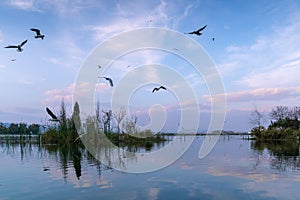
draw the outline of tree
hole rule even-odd
[[[21,135],[23,135],[27,133],[27,124],[25,123],[19,123],[18,128],[18,133]]]
[[[73,110],[72,119],[73,123],[74,123],[76,130],[80,130],[81,125],[80,116],[80,111],[78,102],[75,102]]]
[[[63,131],[67,131],[67,123],[66,110],[66,106],[64,102],[64,100],[63,98],[61,103],[60,118],[60,131],[65,132]]]
[[[0,121],[0,134],[7,134],[8,130],[6,126],[2,123]]]
[[[276,106],[274,110],[273,108],[270,114],[271,122],[270,128],[271,127],[273,127],[281,129],[291,128],[297,130],[300,128],[300,123],[299,119],[300,113],[300,108],[298,107],[288,108],[290,107],[284,106]]]
[[[113,116],[117,123],[117,133],[120,133],[121,131],[121,130],[120,126],[122,121],[126,115],[126,111],[125,107],[121,107],[119,111],[114,113],[113,112]]]
[[[266,119],[264,115],[260,112],[258,110],[256,106],[257,105],[254,105],[254,109],[251,114],[250,117],[250,123],[254,125],[255,127],[255,132],[258,132],[256,133],[261,134],[261,131],[265,130],[264,129],[263,124],[265,123]],[[253,128],[252,130],[254,130]]]
[[[35,135],[40,133],[40,125],[38,124],[30,124],[27,129],[27,131],[30,135],[31,134]]]
[[[125,129],[126,133],[131,134],[136,134],[137,132],[137,116],[135,115],[130,117],[132,118],[131,119],[127,119],[127,123],[126,121],[124,128],[125,126]]]
[[[270,113],[270,116],[271,120],[279,121],[284,120],[284,119],[289,117],[290,113],[290,111],[288,107],[286,106],[276,106],[275,109],[274,107]]]
[[[8,128],[8,133],[11,134],[18,134],[18,129],[19,131],[18,127],[18,125],[19,124],[11,123]]]
[[[100,103],[98,99],[96,105],[96,111],[95,109],[96,114],[96,118],[99,124],[100,122],[101,124],[101,120],[100,107]]]
[[[108,110],[110,111],[101,111],[105,114],[102,116],[102,120],[104,128],[104,133],[110,133],[111,131],[111,123],[110,125],[113,116],[112,114],[112,110]]]

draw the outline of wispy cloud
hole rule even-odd
[[[231,45],[227,47],[227,57],[226,62],[220,65],[225,67],[222,74],[228,77],[237,77],[235,84],[255,88],[281,86],[285,87],[299,85],[299,79],[295,76],[300,67],[300,54],[299,50],[300,46],[299,39],[300,41],[300,23],[293,17],[287,18],[287,26],[282,27],[282,25],[274,26],[266,33],[260,35],[253,44],[247,45]]]
[[[53,89],[45,91],[44,93],[46,97],[43,101],[43,105],[47,105],[51,104],[51,105],[60,103],[62,100],[63,98],[65,102],[70,103],[72,102],[73,92],[75,84],[73,83],[64,88],[57,89]]]
[[[81,11],[84,9],[91,8],[100,7],[101,5],[101,1],[93,0],[74,0],[76,1],[70,0],[7,0],[7,4],[18,9],[34,11],[43,12],[47,10],[53,10],[60,14],[64,15],[68,13],[73,13]]]
[[[35,10],[34,4],[34,0],[9,0],[8,3],[10,5],[19,9],[26,10]]]
[[[234,92],[226,94],[226,97],[227,101],[231,103],[236,102],[241,102],[245,101],[250,102],[254,100],[258,100],[269,101],[267,100],[279,101],[283,99],[290,98],[299,98],[300,96],[300,86],[296,87],[292,87],[272,88],[262,88],[245,91]]]
[[[106,25],[101,24],[101,25],[96,24],[87,26],[86,29],[94,31],[94,37],[96,41],[102,41],[117,33],[118,33],[136,28],[145,27],[149,27],[153,26],[164,27],[172,28],[175,24],[175,20],[169,15],[170,9],[167,2],[162,0],[159,4],[154,4],[150,1],[146,2],[138,2],[122,4],[117,4],[113,9],[114,16],[113,19],[107,21],[108,24]],[[189,5],[185,10],[183,16],[187,14],[190,8]]]

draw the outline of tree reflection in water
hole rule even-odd
[[[3,152],[9,156],[20,157],[22,163],[24,159],[36,158],[37,156],[41,162],[51,162],[45,165],[59,165],[59,167],[62,171],[62,175],[66,182],[68,175],[74,171],[75,175],[78,180],[82,177],[82,166],[84,160],[88,165],[96,167],[99,177],[104,170],[111,170],[113,166],[117,165],[121,167],[126,167],[126,163],[124,160],[132,159],[136,159],[135,152],[151,151],[153,147],[158,148],[164,145],[163,142],[139,144],[132,144],[125,146],[125,145],[120,148],[118,153],[119,157],[118,162],[105,165],[97,159],[88,151],[84,145],[80,143],[76,144],[70,143],[62,145],[48,144],[41,144],[37,142],[28,143],[13,141],[14,142],[6,141],[0,141],[0,148]],[[98,153],[104,154],[107,160],[111,160],[112,150],[109,146],[101,145],[96,145]],[[42,166],[42,170],[46,172],[54,170],[49,166]]]
[[[251,149],[255,150],[257,154],[257,158],[256,165],[260,164],[259,157],[259,156],[263,154],[263,151],[267,150],[270,156],[269,161],[270,164],[272,169],[275,169],[282,172],[285,171],[289,171],[300,172],[300,165],[299,146],[299,142],[297,141],[287,140],[283,140],[281,141],[251,141]]]

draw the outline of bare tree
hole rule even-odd
[[[113,116],[112,114],[112,110],[108,110],[110,111],[101,111],[105,114],[102,117],[102,121],[104,128],[104,133],[110,133],[111,131],[111,123],[110,125]]]
[[[263,125],[266,121],[266,117],[260,112],[258,110],[255,104],[254,105],[254,109],[250,115],[250,118],[249,119],[251,124],[253,124],[257,129],[258,127],[258,131],[260,132],[264,129]]]
[[[291,119],[295,120],[299,120],[300,116],[300,107],[294,106],[296,107],[294,107],[289,110],[289,113],[288,116],[289,114],[288,118]]]
[[[113,116],[117,123],[117,133],[120,133],[121,131],[121,130],[120,126],[122,121],[126,115],[126,109],[125,107],[121,107],[119,111],[114,113],[113,112]]]
[[[279,121],[289,117],[290,113],[290,109],[286,106],[277,106],[271,111],[270,116],[271,120]]]
[[[95,109],[96,114],[96,118],[99,124],[101,122],[101,118],[100,114],[101,116],[100,111],[100,103],[98,99],[96,105],[96,111]]]
[[[126,133],[131,134],[133,134],[137,133],[137,116],[135,115],[130,117],[132,118],[131,119],[127,119],[127,120],[124,127],[125,127],[125,129]]]

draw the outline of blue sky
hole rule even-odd
[[[279,105],[297,106],[300,99],[300,81],[298,77],[300,66],[300,24],[299,1],[219,1],[215,0],[179,1],[158,0],[150,1],[140,1],[56,0],[5,0],[0,2],[0,46],[4,47],[11,44],[18,44],[28,38],[28,43],[24,45],[24,51],[20,53],[12,49],[0,48],[0,83],[2,87],[0,110],[0,122],[20,122],[37,123],[44,122],[48,117],[45,112],[45,105],[50,107],[58,113],[60,103],[63,97],[67,105],[67,109],[71,112],[74,82],[82,64],[95,47],[112,36],[125,31],[146,27],[157,27],[171,29],[182,33],[194,30],[207,24],[202,36],[188,35],[205,49],[215,64],[223,80],[227,98],[226,120],[224,129],[238,131],[249,131],[252,125],[248,122],[254,103],[261,112],[269,112],[272,107]],[[112,67],[108,72],[117,81],[118,77],[130,72],[134,68],[143,64],[159,63],[172,65],[187,78],[195,91],[199,102],[199,108],[203,111],[200,124],[208,124],[210,116],[208,94],[202,79],[180,59],[172,57],[168,59],[163,53],[149,50],[145,50],[138,53],[126,56],[117,61],[124,66],[132,66],[127,68]],[[140,113],[140,123],[145,126],[150,118],[145,114],[153,104],[161,104],[167,108],[170,118],[164,130],[177,129],[178,115],[176,104],[176,98],[169,93],[158,93],[154,96],[149,95],[154,85],[147,85],[133,95],[131,99],[135,112]],[[97,90],[100,95],[111,95],[112,90],[104,81],[100,81]],[[29,29],[34,27],[38,28],[46,35],[44,40],[34,39],[34,34]],[[155,77],[155,73],[149,72],[150,76]]]

